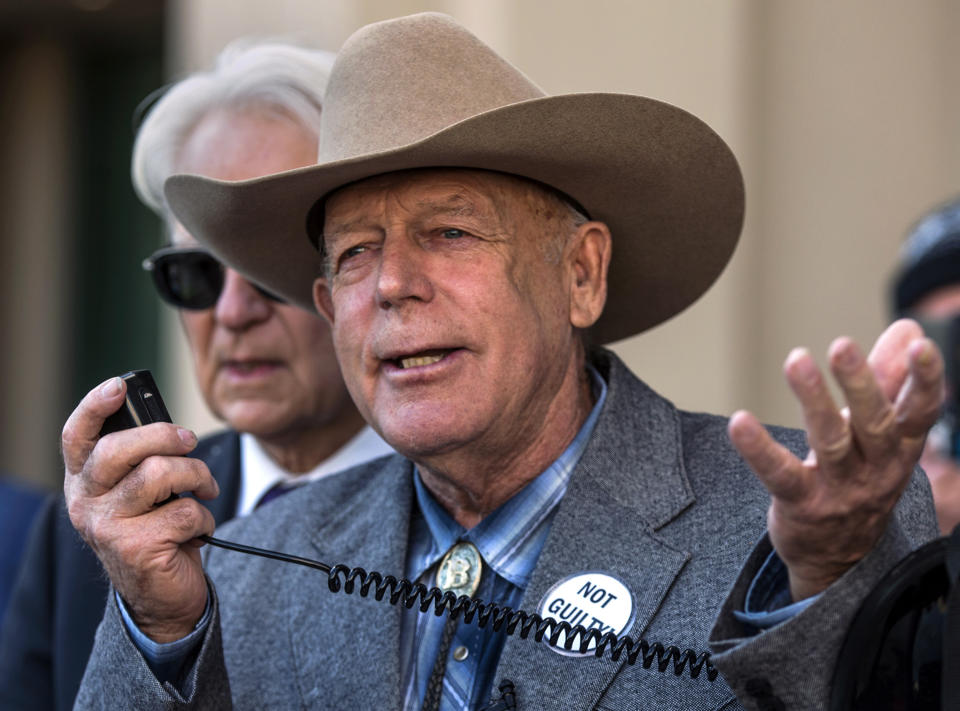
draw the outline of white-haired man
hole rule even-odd
[[[830,365],[850,408],[838,410],[808,352],[791,353],[785,370],[807,417],[810,456],[802,432],[767,431],[747,412],[727,420],[678,411],[639,382],[612,353],[586,344],[610,342],[649,328],[682,310],[713,282],[732,252],[743,219],[742,181],[733,155],[708,127],[679,109],[641,97],[600,94],[549,97],[449,17],[426,14],[368,26],[347,41],[330,76],[318,166],[233,185],[189,176],[168,180],[166,192],[182,223],[225,261],[292,302],[315,307],[330,321],[344,378],[363,416],[402,454],[350,472],[360,491],[323,481],[294,493],[270,509],[224,528],[223,537],[408,578],[564,621],[572,639],[613,632],[703,651],[709,643],[720,676],[665,673],[526,639],[456,615],[448,619],[341,593],[344,577],[210,549],[203,565],[193,540],[214,527],[199,505],[185,499],[159,506],[173,490],[212,496],[216,488],[202,467],[176,456],[190,451],[190,435],[166,424],[96,439],[100,422],[120,403],[122,388],[110,381],[83,400],[65,427],[66,489],[74,524],[95,543],[115,586],[79,700],[81,709],[132,699],[138,708],[335,708],[480,709],[502,692],[491,708],[579,709],[818,708],[824,705],[843,628],[870,585],[909,548],[936,534],[929,489],[911,473],[939,403],[943,361],[915,324],[900,321],[883,334],[868,359],[848,338],[833,344]],[[383,593],[397,586],[354,572]]]

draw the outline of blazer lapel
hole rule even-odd
[[[385,600],[375,601],[372,588],[366,599],[359,594],[331,593],[328,587],[328,575],[301,567],[286,586],[286,614],[301,693],[308,707],[325,708],[398,708],[401,688],[399,655],[401,609]],[[309,540],[316,559],[331,565],[340,564],[403,577],[411,506],[413,501],[412,464],[395,456],[389,464],[352,497],[344,508],[317,522]],[[337,648],[330,649],[331,640],[346,640]],[[377,518],[372,521],[368,512],[375,512]],[[322,502],[318,502],[317,509],[323,510]]]
[[[642,637],[690,555],[658,538],[656,531],[694,502],[683,468],[678,416],[674,408],[633,377],[615,358],[600,363],[608,384],[608,400],[552,524],[551,531],[520,606],[527,612],[540,612],[541,601],[552,586],[569,576],[594,571],[616,577],[632,592],[634,622],[624,633],[636,638]],[[527,699],[535,699],[539,709],[593,708],[626,660],[611,661],[608,652],[603,658],[563,655],[534,639],[520,640],[516,636],[507,638],[495,678],[494,690],[504,678],[515,682],[521,709]]]

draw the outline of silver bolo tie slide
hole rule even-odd
[[[438,567],[436,577],[436,586],[445,592],[450,591],[459,596],[465,596],[472,597],[478,589],[482,573],[482,559],[478,550],[473,543],[461,541],[452,546],[442,559]]]

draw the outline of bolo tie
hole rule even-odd
[[[442,559],[438,567],[436,577],[436,586],[445,592],[450,591],[459,597],[463,595],[472,597],[478,588],[483,571],[483,561],[476,546],[469,542],[461,541],[452,546]],[[449,650],[460,620],[452,616],[448,616],[443,629],[436,659],[427,684],[421,711],[438,711],[442,697],[444,678],[449,655]]]

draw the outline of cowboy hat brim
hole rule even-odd
[[[593,343],[610,343],[644,331],[676,315],[700,297],[719,276],[735,249],[744,216],[744,188],[737,161],[725,143],[703,122],[677,107],[644,97],[623,94],[589,93],[534,98],[483,112],[407,145],[246,181],[230,182],[189,175],[173,175],[165,184],[165,195],[174,214],[192,235],[226,263],[257,284],[295,304],[313,311],[312,285],[322,268],[322,259],[307,237],[307,215],[318,199],[345,185],[380,174],[417,168],[450,167],[496,171],[540,181],[575,199],[594,219],[607,223],[613,235],[613,253],[608,280],[608,298],[603,314],[589,332]]]

